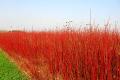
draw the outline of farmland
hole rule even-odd
[[[6,51],[9,56],[16,62],[22,71],[27,73],[30,77],[33,80],[120,80],[120,36],[119,32],[115,31],[109,31],[109,29],[103,29],[105,30],[98,29],[94,28],[96,29],[89,29],[78,31],[71,30],[71,31],[67,30],[63,31],[59,31],[37,32],[17,32],[19,31],[13,32],[4,32],[0,33],[0,48],[5,51]]]

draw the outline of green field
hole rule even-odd
[[[23,74],[17,67],[14,63],[9,61],[9,60],[6,56],[4,52],[0,50],[0,80],[28,80],[28,77],[27,79],[26,75]]]

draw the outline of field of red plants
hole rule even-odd
[[[120,80],[120,36],[119,32],[113,31],[109,31],[109,29],[99,30],[101,29],[85,29],[87,30],[75,31],[59,31],[53,32],[55,31],[47,32],[1,32],[0,35],[0,46],[3,50],[7,52],[10,57],[17,63],[20,68],[30,76],[31,80]]]

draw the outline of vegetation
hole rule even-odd
[[[27,80],[27,77],[25,75],[24,76],[20,70],[18,70],[18,69],[14,63],[9,61],[9,60],[6,56],[3,51],[0,51],[0,80]]]
[[[89,29],[79,31],[69,30],[60,31],[52,32],[10,32],[0,33],[0,47],[10,54],[8,55],[15,59],[18,64],[30,75],[32,80],[119,80],[120,78],[120,35],[118,32],[114,31],[110,31],[110,30],[106,28],[104,30],[91,28]]]

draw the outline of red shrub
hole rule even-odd
[[[13,58],[18,62],[16,63],[21,63],[24,68],[31,77],[32,79],[39,80],[46,80],[50,79],[54,80],[57,76],[62,77],[60,80],[63,78],[65,80],[120,80],[120,38],[119,33],[115,32],[111,32],[106,30],[105,31],[94,29],[93,30],[75,31],[52,32],[12,32],[0,33],[0,47],[6,51]]]

